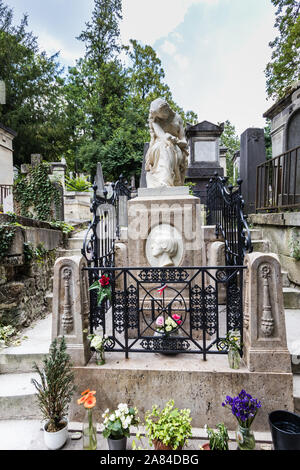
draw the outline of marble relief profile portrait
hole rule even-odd
[[[182,237],[176,229],[170,225],[166,224],[161,224],[152,229],[148,237],[146,244],[146,256],[148,261],[151,266],[161,267],[174,266],[179,266],[183,252],[183,246]]]

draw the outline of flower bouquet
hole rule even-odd
[[[245,390],[241,390],[241,392],[235,397],[226,396],[225,400],[221,406],[230,408],[238,423],[238,429],[236,432],[236,437],[238,445],[241,450],[251,450],[255,448],[255,442],[254,435],[250,428],[255,418],[259,408],[261,408],[261,402],[254,398],[249,394],[247,394]]]
[[[165,320],[163,316],[161,316],[157,317],[156,322],[156,331],[167,335],[178,329],[178,328],[182,323],[181,317],[177,314],[173,314],[172,317],[168,316],[166,320]]]
[[[228,350],[228,361],[230,368],[235,369],[239,369],[241,355],[240,357],[240,352],[242,345],[241,341],[240,332],[237,330],[231,330],[227,333],[226,337],[227,338],[223,340],[223,342],[226,346]]]
[[[105,364],[105,350],[104,348],[106,343],[109,339],[108,335],[100,336],[102,335],[92,334],[88,335],[88,337],[90,341],[90,344],[91,348],[94,348],[96,352],[96,363],[97,365],[101,365]]]
[[[116,410],[111,413],[108,408],[102,416],[104,419],[102,426],[103,437],[108,440],[108,445],[110,450],[125,450],[126,448],[127,439],[130,435],[130,425],[136,425],[139,423],[139,419],[137,415],[138,411],[135,407],[130,407],[126,404],[121,403]]]
[[[102,274],[101,278],[94,282],[89,288],[89,290],[97,290],[97,303],[99,307],[103,301],[107,299],[111,300],[111,291],[110,280],[108,276]]]
[[[81,398],[78,399],[77,402],[80,406],[82,403],[87,411],[83,425],[83,446],[84,450],[97,450],[97,436],[96,427],[93,422],[93,418],[92,411],[96,403],[96,396],[95,398],[96,391],[91,391],[88,389],[81,393]]]

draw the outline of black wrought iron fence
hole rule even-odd
[[[131,197],[131,189],[121,174],[119,180],[111,185],[111,193],[108,198],[108,192],[105,188],[103,192],[103,197],[97,194],[97,185],[93,184],[93,197],[91,207],[92,219],[87,231],[83,245],[82,253],[87,260],[89,265],[94,267],[105,266],[114,266],[114,250],[115,240],[120,238],[120,228],[121,204],[123,204],[123,208],[126,209],[127,202]]]
[[[256,212],[272,211],[275,212],[279,210],[300,209],[300,146],[299,146],[280,155],[257,166],[256,197]]]
[[[226,265],[232,266],[237,265],[242,265],[244,258],[246,252],[252,252],[252,247],[250,231],[243,211],[244,207],[244,203],[241,191],[242,180],[237,180],[237,188],[227,184],[227,178],[215,175],[210,181],[207,187],[207,225],[216,225],[216,236],[224,238],[225,246],[225,257]]]
[[[99,329],[110,337],[106,345],[106,351],[123,352],[127,358],[130,353],[138,352],[172,354],[184,353],[191,354],[201,354],[205,361],[207,354],[227,354],[227,347],[224,342],[227,332],[237,330],[243,341],[243,306],[242,291],[244,266],[227,266],[223,267],[170,267],[166,268],[136,267],[132,268],[88,267],[90,283],[97,281],[103,275],[108,276],[111,289],[111,301],[105,300],[98,306],[96,290],[90,290],[90,325],[92,333]]]

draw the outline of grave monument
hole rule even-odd
[[[147,187],[138,188],[138,196],[128,202],[128,266],[192,266],[201,264],[200,221],[200,203],[199,199],[189,194],[189,189],[184,184],[189,152],[182,119],[169,105],[165,100],[159,98],[150,103],[149,124],[151,139],[145,155],[145,178]]]

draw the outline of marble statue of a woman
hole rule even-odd
[[[182,120],[180,116],[170,108],[169,104],[161,98],[159,98],[150,103],[149,124],[151,138],[145,164],[147,187],[150,188],[161,187],[180,186],[184,186],[185,175],[187,166],[188,146],[186,139]]]

